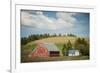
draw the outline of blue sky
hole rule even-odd
[[[32,34],[42,34],[47,33],[52,34],[56,33],[57,34],[61,33],[62,34],[66,34],[70,33],[80,36],[85,37],[89,37],[89,13],[85,13],[73,12],[68,12],[52,11],[42,11],[26,10],[21,10],[21,37],[26,37]]]

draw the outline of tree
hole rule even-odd
[[[72,34],[67,34],[67,36],[76,37],[78,37],[76,35]]]
[[[22,37],[24,38],[21,38],[21,45],[24,45],[28,43],[28,39],[26,37]]]
[[[60,32],[58,36],[62,36]]]
[[[69,39],[67,45],[66,55],[68,56],[68,52],[72,47],[72,45]]]
[[[82,56],[83,55],[88,55],[89,57],[89,45],[85,39],[84,38],[80,39],[82,38],[78,38],[75,43],[75,48],[79,50]]]
[[[62,50],[63,56],[66,56],[66,44],[64,44]]]
[[[63,56],[68,56],[68,53],[69,49],[73,48],[72,47],[72,43],[71,45],[70,39],[67,44],[64,44],[62,50]]]
[[[67,45],[67,49],[73,48],[72,47],[72,45],[69,39],[68,41]]]

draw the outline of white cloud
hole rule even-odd
[[[55,30],[60,29],[73,27],[75,25],[76,19],[73,17],[74,13],[59,12],[56,13],[57,19],[53,18],[54,17],[51,18],[44,15],[43,12],[39,11],[36,11],[32,13],[30,13],[27,11],[22,11],[21,14],[21,19],[22,25],[28,26],[36,28],[48,29]]]
[[[63,27],[64,26],[65,27],[69,27],[67,28],[72,27],[74,26],[76,21],[75,17],[72,16],[76,14],[74,13],[69,13],[63,12],[59,12],[56,14],[58,18],[58,21],[56,22],[61,22],[57,24]]]

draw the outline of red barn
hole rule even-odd
[[[51,43],[39,43],[35,49],[29,54],[29,57],[48,57],[59,56],[60,54],[60,52],[56,45],[55,45]]]

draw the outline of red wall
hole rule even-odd
[[[35,49],[34,50],[29,56],[30,57],[48,57],[49,55],[49,53],[47,49],[43,47],[39,47],[39,46]]]

